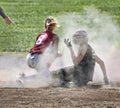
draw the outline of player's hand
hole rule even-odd
[[[12,22],[12,21],[9,17],[5,17],[5,20],[6,24],[10,25]]]
[[[67,46],[68,47],[72,47],[71,41],[68,39],[70,38],[66,39],[65,37],[64,42]]]

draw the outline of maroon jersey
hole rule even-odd
[[[45,31],[41,33],[41,35],[40,33],[36,39],[36,41],[33,48],[31,48],[30,53],[32,54],[37,53],[42,54],[49,45],[53,40],[54,36],[55,36],[57,35],[49,31]]]

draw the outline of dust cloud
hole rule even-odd
[[[70,38],[71,40],[72,35],[77,29],[81,28],[86,29],[88,33],[89,43],[95,51],[98,56],[105,62],[107,72],[109,80],[112,82],[113,81],[119,81],[120,78],[119,71],[120,60],[118,54],[119,56],[120,52],[115,43],[117,43],[117,41],[119,38],[120,33],[119,28],[117,24],[108,13],[101,13],[98,9],[91,7],[87,7],[89,8],[85,8],[82,14],[74,13],[66,13],[56,17],[59,22],[60,26],[61,25],[57,30],[59,34],[60,35],[61,35],[60,39],[60,43],[59,50],[63,55],[63,56],[56,59],[50,69],[51,71],[54,70],[59,69],[59,68],[68,66],[73,65],[70,54],[68,49],[65,45],[64,42],[64,38]],[[0,86],[4,86],[11,87],[15,86],[16,88],[16,84],[12,85],[14,83],[11,83],[11,82],[16,81],[19,75],[19,73],[24,73],[27,75],[32,75],[36,74],[36,71],[28,67],[26,63],[26,55],[22,54],[1,54],[0,57],[0,79],[1,83]],[[96,64],[94,77],[94,81],[103,81],[103,76],[102,72],[97,64]],[[73,45],[75,51],[77,54],[77,49],[75,45]],[[32,84],[30,84],[30,88],[31,87],[34,86],[35,82]],[[41,80],[41,87],[43,82],[44,84],[44,80]],[[29,84],[25,84],[27,85],[23,87],[28,87],[29,85]],[[4,82],[7,82],[6,81],[10,83],[8,83],[4,85]],[[116,61],[117,59],[117,63]]]
[[[72,64],[68,49],[67,48],[63,43],[64,38],[69,38],[71,39],[73,33],[80,28],[86,29],[88,33],[89,43],[95,51],[98,56],[103,60],[106,66],[106,68],[109,80],[112,82],[113,81],[120,81],[119,68],[120,61],[119,57],[120,51],[116,43],[120,40],[119,36],[120,34],[119,28],[116,21],[112,19],[112,18],[108,13],[102,12],[101,12],[97,9],[93,7],[89,7],[85,8],[82,14],[74,13],[67,13],[58,17],[58,21],[60,22],[62,31],[61,34],[62,36],[61,41],[60,48],[63,53],[64,58],[63,58],[65,66],[70,65]],[[94,81],[103,81],[103,75],[98,64],[96,64],[94,77]],[[74,48],[77,54],[77,47],[76,49],[74,45]]]

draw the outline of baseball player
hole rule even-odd
[[[60,56],[60,54],[58,54],[58,47],[59,39],[58,35],[54,33],[55,28],[57,25],[56,21],[53,17],[49,17],[47,18],[46,18],[44,23],[45,25],[45,31],[44,31],[37,36],[34,46],[30,49],[29,54],[27,56],[27,63],[29,67],[34,69],[38,71],[37,72],[36,76],[38,80],[42,78],[44,80],[50,81],[50,73],[49,68],[54,60],[55,60],[56,57]],[[24,76],[24,78],[28,78],[26,77]]]
[[[58,48],[59,38],[54,32],[56,26],[56,22],[53,17],[48,17],[45,21],[45,31],[41,33],[37,36],[36,41],[33,47],[31,48],[29,53],[27,57],[27,62],[29,66],[29,67],[34,68],[38,70],[39,70],[39,66],[40,67],[38,63],[39,63],[40,57],[41,56],[45,55],[47,51],[48,54],[48,49],[48,48],[52,48],[50,49],[51,51],[50,53],[49,51],[50,55],[48,56],[53,55],[54,55],[55,59],[58,55]],[[47,58],[46,63],[44,60],[45,65],[47,62],[47,66],[48,68],[51,64],[52,63],[48,61],[48,60]]]
[[[69,86],[70,82],[74,82],[72,84],[79,87],[79,86],[83,86],[89,84],[89,82],[92,82],[93,78],[95,63],[98,63],[103,73],[104,79],[103,77],[105,84],[106,84],[110,83],[108,81],[105,65],[103,61],[97,56],[91,47],[88,43],[88,39],[86,30],[80,29],[78,30],[73,34],[72,39],[73,43],[78,47],[78,51],[76,55],[75,53],[72,46],[71,41],[69,39],[65,39],[64,41],[67,46],[69,49],[74,66],[67,67],[62,69],[58,70],[58,73],[60,81],[60,86],[67,87],[65,86]]]

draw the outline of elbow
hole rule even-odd
[[[75,59],[73,61],[74,65],[78,65],[79,62]]]
[[[103,60],[100,60],[99,62],[100,66],[103,66],[101,67],[105,66],[105,64]]]
[[[101,64],[105,65],[104,64],[104,61],[102,60],[101,59]]]

